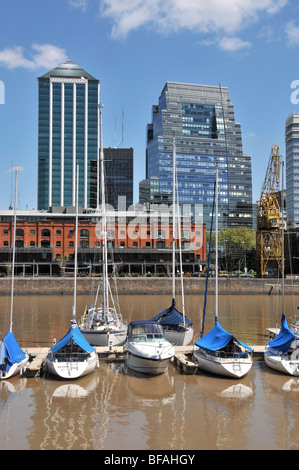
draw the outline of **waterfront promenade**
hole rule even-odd
[[[220,277],[218,281],[219,295],[270,295],[281,291],[281,279],[261,279],[250,277]],[[171,277],[144,277],[140,276],[136,277],[121,277],[111,281],[111,288],[113,293],[117,289],[118,295],[170,295],[172,291],[172,281]],[[72,277],[20,277],[14,279],[15,287],[15,295],[68,295],[73,294],[73,290],[74,282]],[[191,294],[204,294],[206,279],[203,277],[186,277],[184,280],[184,292],[186,295]],[[95,289],[99,281],[100,283],[102,278],[84,277],[77,279],[77,295],[85,294]],[[287,278],[285,281],[285,295],[292,294],[299,294],[299,279],[293,278]],[[0,295],[6,295],[10,294],[11,284],[11,278],[4,277],[0,279]],[[215,286],[215,278],[209,278],[209,292],[212,293]],[[180,279],[176,278],[177,292],[180,292]]]

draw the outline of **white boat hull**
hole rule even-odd
[[[98,365],[98,359],[97,354],[94,350],[84,361],[60,361],[56,359],[54,354],[50,351],[45,361],[44,365],[45,371],[55,376],[59,377],[63,379],[74,379],[85,376],[91,373]]]
[[[199,348],[194,348],[193,355],[193,361],[197,364],[199,368],[213,374],[230,377],[236,378],[240,378],[246,375],[250,370],[252,366],[252,360],[251,356],[244,358],[232,358],[228,357],[226,358],[213,356],[209,354],[203,350]]]
[[[163,348],[153,345],[147,345],[140,343],[137,346],[132,343],[126,343],[124,347],[124,360],[128,367],[136,372],[151,375],[158,375],[167,371],[170,363],[174,356],[174,349],[168,342],[168,346]]]
[[[275,370],[281,373],[287,374],[293,376],[299,376],[299,356],[289,356],[286,354],[279,354],[279,352],[272,349],[267,346],[264,353],[264,359],[266,363],[270,368]]]
[[[20,374],[22,375],[26,368],[27,364],[29,360],[29,357],[26,353],[26,357],[20,362],[12,365],[7,373],[4,373],[0,371],[0,380],[5,380]]]
[[[190,344],[193,338],[194,331],[193,328],[182,329],[178,330],[163,326],[164,335],[168,342],[175,346],[185,346]]]
[[[79,329],[91,346],[101,346],[103,347],[111,345],[116,347],[118,346],[122,346],[125,342],[127,334],[127,328],[120,330],[113,330],[111,331],[91,329],[90,330],[81,328]]]

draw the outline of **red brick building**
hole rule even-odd
[[[108,214],[107,219],[107,232],[108,262],[122,272],[132,272],[132,265],[137,272],[145,273],[146,266],[152,272],[168,271],[168,265],[171,260],[171,251],[173,236],[172,218],[167,214],[158,213],[154,214],[125,212]],[[57,213],[38,211],[23,211],[17,213],[16,240],[16,264],[20,273],[27,274],[62,274],[61,270],[67,270],[73,263],[75,247],[75,214],[64,211]],[[81,269],[86,268],[86,272],[97,272],[101,271],[102,260],[102,220],[99,214],[82,214],[78,218],[78,264]],[[189,220],[183,220],[181,231],[181,243],[183,255],[183,262],[188,271],[195,274],[206,261],[206,233],[205,226],[201,224],[195,224]],[[0,271],[6,273],[10,264],[13,239],[13,211],[1,211],[0,216]],[[176,244],[179,244],[178,228],[176,228]]]

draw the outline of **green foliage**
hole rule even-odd
[[[246,227],[235,227],[231,228],[224,228],[219,231],[218,239],[218,243],[219,247],[222,251],[234,249],[239,250],[253,250],[256,246],[256,234],[254,230]],[[212,250],[215,250],[215,234],[213,231],[212,236],[212,243],[211,241]],[[210,235],[208,231],[207,236],[207,248],[209,245],[209,241]]]
[[[232,228],[225,228],[220,230],[219,237],[219,244],[225,251],[225,249],[250,250],[256,247],[256,235],[254,230],[246,227],[234,227]]]

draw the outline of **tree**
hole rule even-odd
[[[218,239],[220,263],[223,269],[230,270],[240,269],[240,266],[255,269],[256,234],[254,230],[246,227],[228,227],[220,230]],[[212,233],[211,249],[213,253],[215,250],[215,233]],[[207,246],[209,246],[209,237],[207,233]]]

